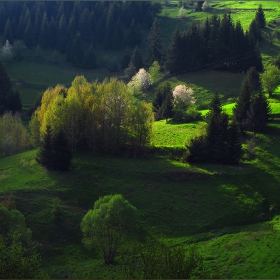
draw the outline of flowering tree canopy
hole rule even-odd
[[[132,77],[131,81],[128,83],[128,87],[133,89],[134,90],[141,90],[145,91],[149,88],[152,83],[151,79],[151,75],[143,68],[141,68],[136,74],[136,75]]]
[[[13,53],[13,48],[11,44],[10,45],[9,40],[6,40],[6,41],[1,50],[1,55],[2,59],[7,60],[8,60],[12,59]]]
[[[187,105],[189,105],[195,103],[195,100],[193,96],[192,97],[193,92],[193,89],[188,87],[187,89],[186,85],[178,85],[173,89],[173,93],[174,101],[175,106],[179,104],[179,103],[183,103]]]

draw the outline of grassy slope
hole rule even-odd
[[[23,212],[36,240],[40,243],[43,250],[43,265],[53,278],[63,278],[67,276],[97,278],[120,278],[120,266],[103,267],[100,263],[100,256],[95,252],[86,251],[81,245],[81,237],[79,226],[82,217],[99,196],[111,193],[122,193],[134,205],[139,209],[143,225],[147,230],[159,236],[163,234],[166,240],[171,239],[178,244],[197,242],[211,267],[220,266],[223,278],[274,278],[280,275],[278,254],[279,250],[279,221],[277,216],[273,221],[249,226],[231,226],[260,220],[266,210],[263,197],[268,193],[268,207],[276,209],[280,204],[278,189],[280,160],[279,135],[279,124],[271,124],[267,135],[259,135],[255,155],[251,161],[246,161],[239,167],[227,167],[203,164],[192,166],[163,158],[159,160],[145,159],[138,160],[109,157],[93,157],[81,154],[75,156],[76,169],[67,174],[44,171],[34,160],[37,151],[30,151],[17,155],[0,159],[0,194],[13,189],[18,209]],[[18,63],[8,63],[7,68],[14,82],[19,78],[29,83],[26,87],[18,86],[23,99],[24,107],[28,108],[39,92],[58,83],[69,85],[75,76],[82,73],[90,80],[107,76],[107,72],[77,70],[64,64],[53,65],[25,61]],[[191,73],[169,79],[174,85],[184,82],[193,85],[198,103],[207,105],[214,91],[219,91],[226,108],[231,107],[238,93],[244,74],[233,74],[214,72]],[[183,124],[167,124],[163,121],[156,123],[153,144],[159,147],[183,147],[187,137],[191,137],[203,129],[203,123]],[[260,2],[252,2],[241,4],[243,10],[242,15],[234,10],[238,2],[224,2],[214,7],[223,12],[229,4],[234,17],[240,17],[246,26],[251,15],[246,9],[255,8]],[[54,197],[62,199],[63,221],[57,224],[51,217]],[[179,9],[173,7],[169,16],[174,18],[162,20],[163,31],[170,34],[177,23],[175,19]],[[193,13],[185,20],[179,21],[182,27],[187,26],[193,19],[206,17],[206,13]],[[265,52],[264,58],[268,60],[276,53],[277,45],[273,49],[265,42],[262,47]],[[279,113],[279,100],[276,93],[272,106],[273,113]],[[265,13],[268,20],[273,19],[278,9],[278,4],[273,4],[274,11]],[[263,1],[263,7],[272,7],[270,3]],[[178,177],[186,179],[182,181],[176,181]],[[164,9],[163,14],[169,9]]]

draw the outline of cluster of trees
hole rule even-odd
[[[0,221],[1,225],[0,230],[0,279],[11,279],[46,278],[47,276],[41,269],[41,259],[31,238],[31,231],[26,226],[24,217],[18,210],[12,209],[10,211],[5,207],[0,204]]]
[[[59,131],[63,131],[69,143],[71,151],[75,151],[77,147],[82,147],[94,152],[100,152],[117,153],[129,149],[135,156],[145,148],[150,142],[154,118],[151,105],[143,101],[136,101],[131,91],[123,82],[113,78],[109,80],[105,80],[101,83],[95,82],[89,83],[83,76],[79,76],[74,79],[70,88],[59,85],[54,88],[49,88],[44,94],[42,98],[41,105],[34,113],[30,122],[31,138],[33,145],[38,146],[46,133],[48,125],[55,136]]]
[[[0,117],[0,155],[9,155],[17,153],[26,150],[29,146],[29,134],[24,126],[21,121],[19,114],[14,115],[10,112],[7,112]]]
[[[190,140],[190,142],[186,144],[187,149],[186,160],[190,162],[203,162],[224,163],[235,164],[239,163],[243,153],[242,150],[241,135],[238,124],[235,122],[231,122],[229,125],[229,118],[227,114],[222,111],[219,95],[216,93],[211,101],[210,110],[206,117],[207,125],[205,134],[196,137]]]
[[[56,135],[52,135],[51,127],[47,126],[46,133],[43,137],[42,145],[37,155],[36,160],[41,165],[49,170],[66,170],[70,169],[72,157],[72,153],[69,146],[68,140],[62,130],[58,131]]]
[[[242,83],[240,94],[238,98],[237,102],[233,110],[233,118],[238,124],[241,132],[243,133],[247,130],[253,131],[254,133],[263,131],[269,119],[269,116],[271,111],[269,103],[264,95],[262,83],[259,73],[257,72],[255,68],[250,68],[245,77]]]
[[[254,134],[254,139],[256,133],[264,130],[269,119],[271,111],[269,103],[264,94],[263,90],[261,77],[255,68],[251,67],[248,71],[242,83],[240,94],[236,103],[233,109],[233,119],[231,123],[229,123],[229,117],[226,113],[222,112],[221,106],[218,94],[215,95],[211,103],[211,107],[206,119],[207,122],[206,133],[191,140],[187,145],[187,151],[186,160],[193,162],[208,162],[225,163],[238,164],[242,157],[242,146],[241,137],[248,131],[252,131]],[[262,79],[266,79],[265,75]]]
[[[193,89],[184,85],[178,85],[172,89],[169,82],[164,82],[157,87],[155,91],[155,97],[153,101],[153,107],[155,112],[158,119],[166,119],[172,118],[173,120],[186,122],[189,121],[193,121],[201,118],[201,114],[197,111],[193,105],[195,102],[193,95]]]
[[[215,14],[205,20],[204,24],[193,23],[189,30],[181,32],[177,28],[172,37],[170,45],[166,52],[165,59],[165,68],[172,73],[179,73],[207,68],[221,69],[235,71],[247,71],[252,65],[259,71],[263,70],[262,61],[258,45],[261,35],[256,19],[253,20],[248,32],[247,30],[245,33],[239,20],[234,24],[230,13],[225,13],[221,18]]]
[[[133,48],[142,41],[141,29],[150,28],[152,24],[154,15],[161,9],[160,3],[144,2],[67,2],[61,2],[25,2],[1,3],[0,8],[0,34],[2,34],[5,41],[8,40],[12,45],[15,40],[22,40],[28,48],[33,48],[39,45],[44,49],[51,49],[68,54],[68,60],[76,66],[91,67],[96,66],[87,64],[75,65],[76,58],[72,59],[73,51],[77,55],[89,57],[93,51],[92,46],[100,45],[100,41],[103,48],[117,50],[128,46]],[[76,48],[78,43],[80,44],[79,49]]]

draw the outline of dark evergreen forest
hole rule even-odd
[[[117,63],[125,70],[133,59],[126,53],[129,48],[129,53],[147,39],[148,45],[147,55],[142,54],[144,63],[151,65],[154,60],[158,60],[165,69],[171,73],[180,73],[203,69],[213,69],[236,71],[247,71],[252,65],[260,72],[263,68],[258,43],[262,39],[260,29],[262,25],[257,17],[253,20],[248,31],[244,31],[240,22],[233,22],[230,14],[225,14],[221,17],[214,14],[203,23],[194,22],[188,30],[175,30],[167,48],[163,49],[160,30],[156,15],[161,9],[161,4],[154,2],[119,2],[115,1],[109,2],[105,1],[87,2],[58,2],[0,2],[0,32],[3,36],[4,41],[8,40],[12,44],[19,39],[30,49],[39,46],[44,49],[56,50],[66,55],[66,60],[76,67],[91,69],[98,67],[96,59],[96,47],[106,50],[114,50],[123,51],[123,59]],[[14,59],[21,60],[20,48],[14,55]],[[117,69],[113,60],[110,66],[112,71]],[[144,38],[144,31],[150,31],[148,38]]]

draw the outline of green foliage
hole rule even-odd
[[[268,65],[265,70],[264,73],[261,74],[262,83],[264,88],[269,95],[270,99],[272,96],[272,94],[273,92],[279,84],[280,82],[280,70],[274,65]]]
[[[12,210],[10,211],[0,204],[0,219],[1,223],[0,236],[0,278],[4,278],[8,279],[15,278],[19,279],[22,278],[44,278],[47,276],[40,270],[41,259],[31,239],[31,231],[26,227],[23,215],[17,210]]]
[[[163,76],[160,70],[160,66],[158,62],[159,61],[153,61],[152,65],[149,68],[148,73],[150,74],[151,78],[153,84],[158,82],[162,77]]]
[[[123,263],[124,261],[123,269],[123,273],[126,279],[180,279],[203,278],[211,278],[205,271],[205,266],[203,258],[199,253],[197,247],[191,246],[187,249],[181,246],[175,247],[169,246],[151,239],[148,239],[146,243],[130,250],[130,252],[122,255]]]
[[[9,155],[17,153],[26,150],[29,146],[29,135],[26,129],[22,123],[19,115],[17,114],[13,115],[10,111],[0,117],[0,155]]]
[[[136,208],[129,203],[122,195],[117,194],[115,195],[109,195],[99,198],[94,204],[93,210],[89,210],[81,222],[81,228],[84,234],[84,238],[83,241],[87,247],[91,248],[96,246],[103,254],[104,263],[109,264],[114,263],[117,252],[120,246],[124,241],[126,234],[132,234],[137,222],[137,213]]]

